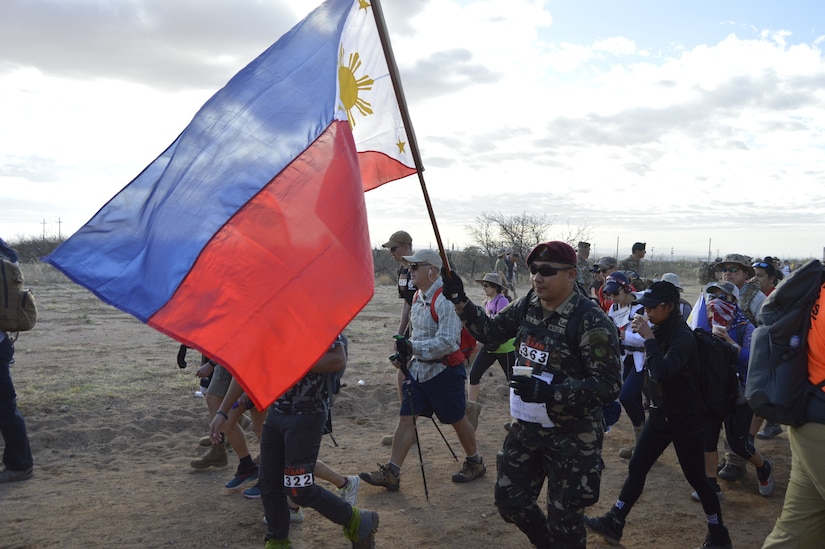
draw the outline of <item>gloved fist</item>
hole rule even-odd
[[[545,403],[553,400],[554,395],[554,391],[551,385],[536,377],[531,377],[519,375],[511,376],[509,385],[520,398],[526,402]]]
[[[463,282],[459,275],[454,271],[449,271],[444,267],[442,267],[441,272],[443,284],[443,295],[449,300],[455,304],[466,302],[468,299],[464,290]]]
[[[399,361],[405,360],[412,355],[412,349],[410,341],[406,338],[400,335],[395,337],[395,347],[396,351],[399,356]]]

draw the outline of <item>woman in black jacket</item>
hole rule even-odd
[[[704,420],[701,409],[697,385],[699,362],[694,336],[680,314],[678,289],[670,282],[655,282],[638,300],[644,307],[646,318],[636,315],[631,328],[644,338],[650,398],[649,417],[645,424],[628,467],[628,474],[618,499],[611,510],[601,517],[584,517],[587,528],[602,535],[608,543],[619,544],[627,514],[642,493],[647,474],[668,445],[672,443],[685,478],[699,495],[707,520],[708,532],[702,549],[732,548],[731,540],[722,520],[720,502],[704,474],[703,437]],[[651,329],[648,320],[655,326]]]

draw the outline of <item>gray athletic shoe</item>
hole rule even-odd
[[[33,468],[28,468],[30,469],[19,471],[4,469],[0,474],[0,483],[19,481],[22,481],[30,479],[33,477]]]

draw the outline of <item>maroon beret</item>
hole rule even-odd
[[[548,241],[550,242],[541,243],[534,247],[527,257],[526,263],[529,265],[534,261],[541,261],[554,262],[572,265],[577,265],[577,256],[575,250],[567,243],[560,241]]]

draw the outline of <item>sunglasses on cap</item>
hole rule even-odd
[[[413,264],[410,264],[409,269],[410,271],[414,271],[421,267],[427,266],[431,266],[431,264],[427,263],[417,263]]]
[[[733,266],[729,267],[719,267],[717,270],[723,273],[735,273],[741,270],[741,268],[736,266]]]
[[[757,267],[765,269],[766,268],[772,267],[774,266],[766,262],[757,262],[752,264],[752,267]]]
[[[532,275],[539,274],[543,277],[550,277],[555,276],[558,272],[563,271],[570,270],[577,267],[570,267],[556,268],[546,264],[538,265],[533,263],[528,267]]]

